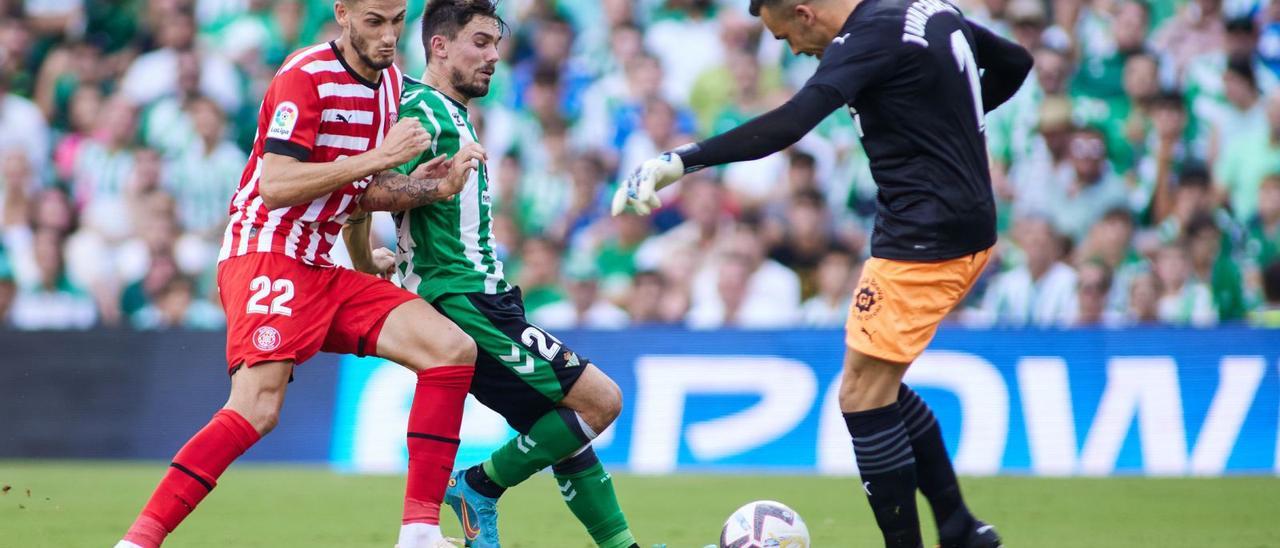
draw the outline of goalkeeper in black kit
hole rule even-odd
[[[963,299],[986,264],[996,240],[996,217],[985,142],[985,114],[1014,96],[1031,69],[1032,57],[1023,48],[966,19],[955,6],[943,0],[751,0],[750,9],[777,39],[787,41],[793,52],[822,58],[816,72],[789,102],[725,133],[648,159],[624,180],[612,202],[615,215],[629,207],[642,215],[661,205],[655,192],[688,173],[712,166],[761,158],[792,145],[838,108],[850,109],[878,188],[876,217],[871,242],[871,258],[866,261],[846,324],[846,353],[839,403],[851,436],[862,485],[888,548],[922,547],[915,492],[918,488],[930,502],[943,548],[996,548],[1002,543],[993,527],[975,518],[964,503],[937,421],[927,404],[902,380],[908,367],[927,347],[943,318]]]

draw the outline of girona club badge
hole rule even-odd
[[[275,328],[268,326],[261,326],[253,333],[253,344],[259,350],[265,352],[274,351],[280,346],[281,340],[281,335]]]

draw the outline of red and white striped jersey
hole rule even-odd
[[[279,253],[310,265],[333,266],[328,255],[346,219],[357,204],[371,177],[360,180],[308,203],[270,210],[265,207],[258,191],[264,153],[284,154],[306,162],[330,162],[365,152],[379,145],[396,120],[403,77],[395,65],[381,71],[379,83],[367,81],[348,66],[332,41],[304,49],[292,54],[274,76],[261,105],[253,152],[245,168],[229,209],[231,219],[225,232],[219,260],[257,252]]]

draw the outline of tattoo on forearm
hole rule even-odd
[[[391,172],[383,172],[374,177],[361,200],[361,206],[368,211],[403,211],[443,200],[449,196],[440,190],[444,183],[444,179],[415,179],[402,174]]]

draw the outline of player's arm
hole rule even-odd
[[[638,213],[645,214],[660,205],[656,191],[678,180],[684,174],[715,165],[759,159],[794,144],[836,109],[853,103],[862,90],[879,82],[893,73],[901,50],[901,25],[874,18],[828,46],[815,73],[800,91],[785,104],[725,133],[694,144],[682,146],[645,162],[624,180],[614,195],[612,209],[615,216],[629,205]]]
[[[370,274],[387,276],[392,273],[395,263],[395,253],[385,248],[380,248],[374,251],[371,247],[370,228],[371,220],[369,212],[358,209],[349,216],[344,225],[342,233],[353,268],[358,271]]]
[[[259,192],[267,209],[274,209],[306,203],[368,176],[397,166],[409,161],[428,148],[431,138],[416,119],[401,119],[388,133],[379,147],[357,155],[331,162],[303,162],[310,150],[298,151],[292,142],[269,138],[265,146]]]
[[[624,180],[615,194],[612,208],[615,216],[629,204],[639,213],[646,214],[661,203],[657,201],[656,191],[677,181],[681,176],[707,167],[759,159],[787,148],[801,139],[836,109],[846,103],[839,90],[825,85],[806,85],[785,104],[724,133],[699,142],[685,145],[646,161]]]
[[[983,71],[980,77],[984,110],[990,112],[1011,98],[1020,88],[1033,66],[1033,56],[1018,44],[1001,37],[971,20],[966,20],[972,31],[976,45],[976,62]]]
[[[413,164],[408,164],[390,171],[377,174],[361,198],[361,207],[368,211],[405,211],[447,199],[460,192],[467,182],[472,170],[477,169],[486,159],[485,151],[479,144],[470,143],[462,147],[451,159],[440,156],[413,168],[412,173],[404,174]]]

